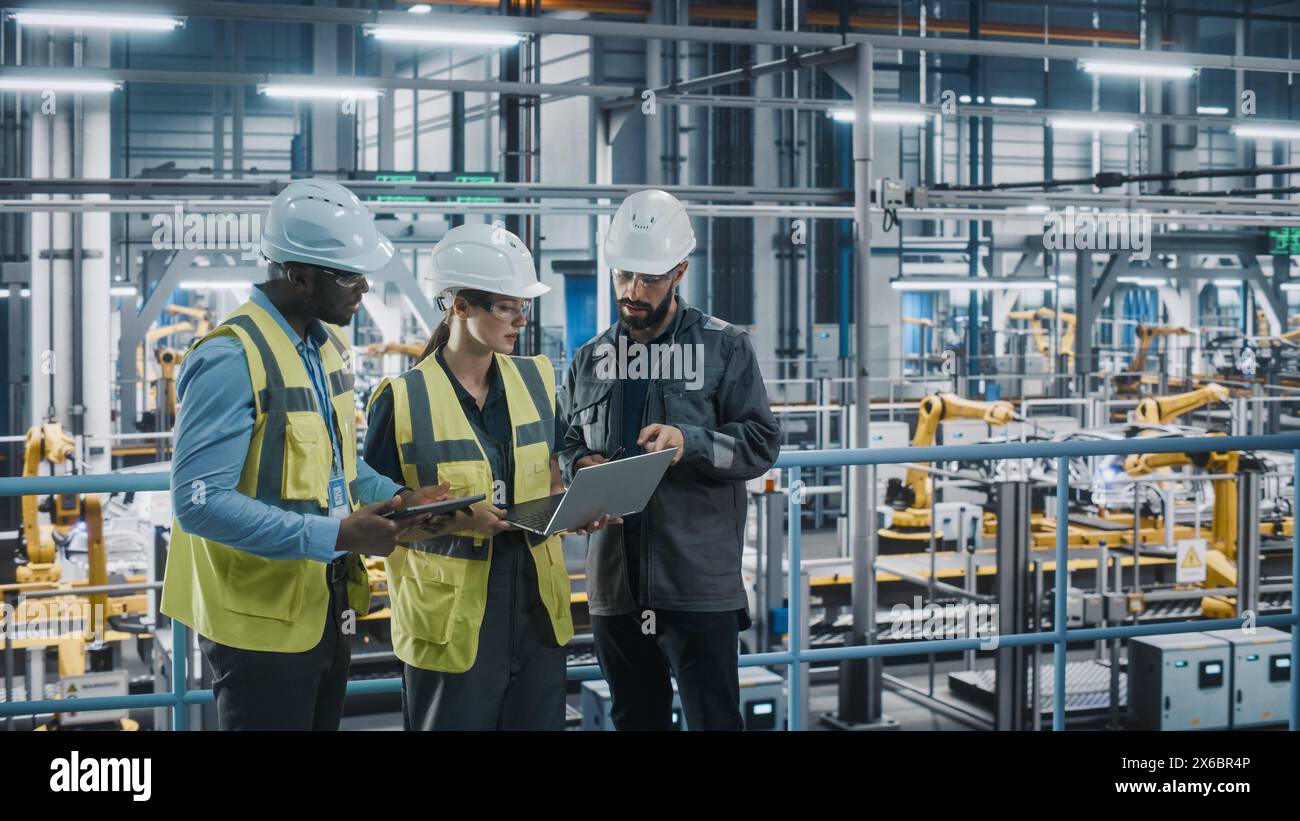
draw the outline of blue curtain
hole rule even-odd
[[[1143,323],[1156,323],[1159,318],[1159,310],[1158,291],[1153,288],[1127,288],[1123,300],[1123,312],[1122,319]],[[1135,324],[1123,324],[1121,344],[1124,349],[1136,348]]]

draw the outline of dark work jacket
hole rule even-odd
[[[630,591],[624,560],[622,525],[611,526],[590,536],[586,574],[591,615],[615,615],[636,611],[639,601],[647,607],[669,610],[712,612],[746,608],[747,601],[741,578],[741,555],[747,506],[745,482],[770,470],[779,452],[779,428],[772,414],[753,348],[743,330],[688,306],[678,296],[678,313],[672,324],[671,343],[703,352],[699,373],[663,373],[650,382],[643,424],[664,423],[681,429],[685,439],[683,459],[669,469],[641,516],[639,592]],[[594,452],[612,456],[622,438],[622,382],[607,364],[618,351],[617,324],[580,347],[569,369],[560,406],[568,427],[558,456],[567,480],[571,481],[577,460]]]

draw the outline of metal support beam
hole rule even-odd
[[[1029,483],[1022,481],[1000,482],[996,488],[998,515],[998,531],[996,543],[998,572],[996,582],[998,609],[998,633],[1003,636],[1026,631],[1028,604],[1028,557],[1030,506]],[[1028,670],[1025,648],[1000,645],[995,652],[996,686],[996,730],[1023,730],[1028,728],[1027,703]],[[1059,564],[1054,572],[1058,575],[1067,571]],[[1053,629],[1060,630],[1062,626],[1054,624]]]
[[[873,109],[873,49],[869,44],[857,47],[855,81],[858,92],[853,101],[855,116],[852,136],[854,180],[854,247],[855,251],[854,304],[854,406],[851,448],[866,448],[870,440],[870,388],[868,366],[870,358],[871,246],[872,241],[870,199],[874,145],[872,125]],[[847,468],[849,488],[847,498],[851,547],[853,628],[847,642],[853,646],[875,643],[875,582],[876,518],[866,465]],[[881,667],[878,658],[841,664],[838,711],[833,725],[844,728],[881,722]]]

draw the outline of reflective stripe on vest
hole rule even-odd
[[[273,560],[187,532],[174,520],[164,585],[162,611],[216,642],[243,649],[299,653],[314,647],[324,631],[329,593],[322,563],[311,560]],[[255,414],[253,433],[236,492],[278,508],[304,514],[325,515],[333,448],[307,370],[293,341],[268,312],[249,301],[189,350],[219,336],[233,336],[241,343],[248,364]],[[321,347],[322,361],[330,384],[350,506],[357,507],[355,401],[347,366],[351,355],[337,329],[326,325],[332,343]],[[349,571],[348,598],[352,608],[364,616],[370,605],[368,577],[361,559],[355,556]]]
[[[488,575],[493,552],[492,541],[473,531],[463,531],[397,548],[386,560],[392,613],[392,636],[395,655],[412,666],[446,672],[463,672],[473,666],[486,602]],[[492,495],[492,470],[447,375],[435,357],[430,355],[409,372],[380,384],[371,398],[390,388],[393,395],[395,441],[404,480],[411,486],[451,482],[450,496]],[[495,355],[511,418],[515,482],[514,497],[519,503],[549,495],[555,386],[553,367],[545,357],[526,358]],[[537,569],[538,593],[550,617],[557,643],[564,644],[572,637],[569,578],[564,564],[560,537],[527,539]]]

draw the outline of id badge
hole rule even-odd
[[[351,513],[348,502],[344,477],[337,475],[331,478],[329,486],[330,516],[334,518],[345,518]]]

